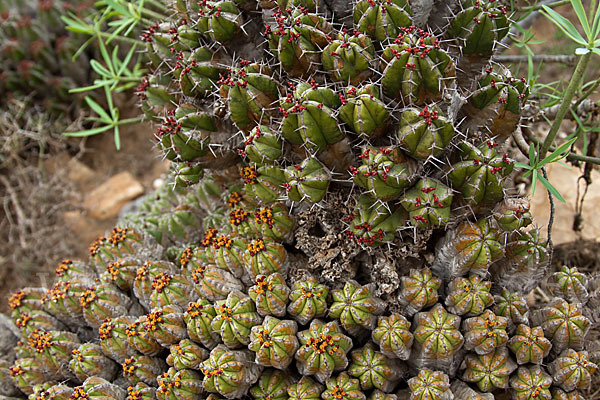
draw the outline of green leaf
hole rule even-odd
[[[89,106],[94,111],[101,117],[103,121],[108,123],[112,122],[112,119],[104,109],[96,102],[90,97],[86,96],[84,99]]]
[[[91,86],[82,87],[78,88],[71,89],[70,88],[69,93],[80,93],[97,89],[106,85],[106,81],[94,81],[98,83]]]
[[[122,62],[121,66],[118,71],[118,75],[121,76],[129,63],[135,51],[137,46],[135,45],[132,46],[132,47],[125,58]]]
[[[537,170],[535,169],[533,169],[532,182],[532,197],[535,193],[535,192],[537,181],[538,175],[539,175]]]
[[[532,168],[530,165],[519,162],[514,162],[514,165],[519,168],[529,170]]]
[[[584,55],[590,52],[590,50],[586,48],[584,48],[578,47],[580,48],[576,48],[575,53],[577,55]]]
[[[583,5],[581,0],[570,0],[573,8],[577,16],[582,27],[588,38],[588,40],[591,39],[591,32],[589,22]]]
[[[120,150],[120,141],[119,126],[117,125],[115,125],[114,130],[114,138],[115,146],[117,150]]]
[[[529,149],[529,161],[531,166],[534,166],[536,163],[536,156],[535,152],[534,145],[535,144],[531,143]]]
[[[598,48],[593,48],[592,51],[594,54],[599,55],[600,55],[600,49]]]
[[[113,9],[118,12],[121,16],[131,16],[128,9],[114,1],[115,0],[104,0],[106,4],[107,4]]]
[[[103,66],[97,60],[93,59],[91,60],[90,61],[90,65],[95,72],[102,76],[107,78],[111,78],[112,76],[109,70],[108,70]]]
[[[537,165],[536,166],[538,169],[541,168],[547,164],[553,162],[555,162],[566,157],[568,155],[569,149],[578,138],[578,136],[576,136],[561,145]]]
[[[104,126],[103,126],[91,129],[73,132],[65,132],[61,133],[65,136],[76,137],[92,136],[109,130],[112,128],[112,125],[106,125]]]
[[[566,203],[564,199],[557,189],[547,180],[542,176],[541,175],[538,177],[540,181],[552,195],[560,201],[564,203]]]
[[[544,11],[543,14],[562,30],[562,31],[574,41],[584,46],[588,46],[588,43],[581,35],[570,21],[552,9],[545,5],[541,5]]]

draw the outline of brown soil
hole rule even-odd
[[[81,205],[86,193],[116,174],[127,171],[143,186],[146,193],[152,190],[153,182],[167,171],[153,142],[152,127],[147,122],[123,127],[121,131],[121,151],[116,151],[112,133],[106,133],[84,139],[66,138],[54,138],[60,145],[51,146],[49,154],[27,153],[1,176],[0,195],[3,205],[0,210],[0,312],[7,311],[7,296],[22,287],[31,286],[48,286],[52,284],[55,269],[63,258],[86,259],[88,246],[96,238],[112,228],[116,222],[117,216],[104,219],[93,219]],[[133,104],[125,110],[125,118],[139,114],[139,110]]]

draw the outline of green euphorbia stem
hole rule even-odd
[[[579,60],[566,91],[560,107],[549,132],[538,154],[538,160],[543,160],[547,152],[552,144],[564,118],[571,107],[571,103],[574,96],[579,87],[590,60],[593,53],[590,51]]]

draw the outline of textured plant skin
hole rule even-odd
[[[253,128],[245,139],[244,143],[245,147],[243,153],[251,162],[272,164],[280,158],[282,154],[282,143],[278,136],[267,126],[259,125]]]
[[[347,82],[352,85],[356,85],[370,77],[373,73],[372,69],[375,56],[373,45],[369,37],[361,34],[357,30],[353,35],[346,33],[340,33],[337,38],[327,45],[323,51],[322,56],[322,63],[325,70],[329,72],[332,79],[336,81]]]
[[[344,400],[366,400],[366,396],[360,389],[359,380],[351,378],[346,372],[342,372],[335,378],[328,379],[326,383],[326,388],[320,397],[324,400],[337,400],[335,399]]]
[[[535,327],[531,328],[525,324],[520,324],[511,338],[508,343],[508,347],[515,355],[516,360],[519,365],[528,363],[541,364],[543,360],[549,353],[552,346],[551,342],[546,338],[544,337],[544,333],[541,327]]]
[[[501,156],[497,152],[495,148],[498,144],[488,141],[476,146],[472,145],[467,142],[461,143],[461,151],[460,156],[461,160],[453,165],[449,176],[453,186],[457,188],[461,191],[464,198],[470,205],[475,206],[483,204],[494,204],[503,197],[503,182],[505,178],[512,170],[513,164],[506,154]]]
[[[494,296],[494,305],[493,310],[495,314],[509,318],[509,325],[524,324],[528,324],[529,318],[529,308],[523,296],[518,293],[511,292],[505,289],[504,288],[500,294]]]
[[[268,370],[268,372],[263,373],[263,374],[258,381],[250,390],[250,394],[257,400],[288,400],[287,390],[291,383],[291,378],[285,372],[277,370]]]
[[[473,350],[478,354],[486,354],[497,348],[503,347],[508,340],[508,335],[506,331],[508,319],[505,317],[495,315],[492,311],[486,310],[480,316],[469,318],[463,321],[462,326],[462,331],[464,332],[465,344],[465,349],[469,350]]]
[[[437,290],[439,289],[442,283],[441,279],[433,275],[430,269],[425,268],[420,270],[411,269],[408,276],[402,277],[402,286],[401,295],[407,305],[408,312],[412,314],[436,303],[438,298]]]
[[[159,387],[156,392],[156,396],[158,400],[174,400],[178,399],[189,400],[195,399],[202,392],[201,379],[200,374],[190,369],[177,370],[174,368],[169,368],[169,370],[161,375],[157,380]]]
[[[215,303],[215,308],[216,315],[210,324],[214,332],[218,332],[224,344],[233,349],[248,345],[250,341],[250,332],[252,327],[259,324],[262,320],[260,316],[256,311],[256,308],[251,298],[241,292],[237,291],[229,294],[226,300],[220,300]]]
[[[439,45],[439,40],[430,33],[414,26],[401,28],[398,35],[384,51],[382,57],[385,62],[381,67],[383,76],[382,87],[385,94],[390,97],[409,103],[421,105],[427,102],[439,100],[442,96],[442,91],[455,76],[455,67],[453,61]]]
[[[319,320],[313,320],[310,325],[309,329],[298,333],[298,338],[300,343],[300,347],[296,353],[297,366],[303,375],[314,375],[319,382],[323,383],[331,377],[332,373],[346,368],[348,364],[348,359],[346,355],[352,346],[352,339],[342,333],[336,321],[325,323]]]
[[[476,383],[479,389],[484,392],[489,392],[496,388],[507,388],[509,385],[509,375],[518,367],[512,360],[506,347],[500,347],[488,353],[481,355],[472,353],[467,355],[464,361],[466,369],[462,377],[467,382],[471,382]]]
[[[400,116],[400,127],[397,134],[401,147],[405,150],[413,157],[424,160],[432,156],[437,158],[450,142],[453,137],[455,132],[451,122],[446,119],[441,112],[438,107],[425,105],[423,108],[415,108],[404,110]]]
[[[190,302],[184,315],[184,322],[186,323],[188,335],[192,340],[201,344],[210,349],[215,347],[219,341],[219,335],[212,330],[211,324],[216,314],[214,307],[208,300],[200,299],[196,302]]]
[[[327,304],[326,300],[329,293],[329,288],[325,285],[320,284],[313,276],[303,281],[297,281],[291,289],[289,297],[290,302],[288,306],[288,313],[294,317],[300,324],[305,324],[315,318],[321,317],[325,315],[327,311]]]
[[[561,269],[553,274],[553,279],[557,289],[567,301],[585,303],[588,297],[587,284],[587,278],[584,274],[580,273],[576,267],[570,268],[564,265]]]
[[[385,392],[389,392],[396,384],[400,376],[398,372],[397,367],[391,360],[381,353],[375,350],[371,344],[368,344],[361,349],[351,352],[352,361],[348,369],[348,373],[359,380],[360,386],[363,390],[368,390],[374,388],[380,389]]]
[[[551,400],[551,394],[549,389],[552,383],[552,378],[537,365],[528,367],[523,366],[519,367],[515,375],[512,376],[510,380],[510,385],[514,392],[513,397],[517,400],[531,400],[538,399]]]
[[[447,290],[446,305],[450,312],[460,315],[473,316],[481,314],[484,310],[494,302],[494,297],[489,293],[492,285],[490,281],[484,281],[477,275],[472,275],[467,278],[456,278],[449,284]]]
[[[327,193],[331,178],[330,172],[315,158],[307,158],[302,163],[286,168],[284,172],[286,181],[283,186],[286,190],[289,199],[296,202],[305,200],[310,202],[317,203],[322,200]]]
[[[548,306],[541,310],[542,322],[541,326],[544,331],[545,336],[551,340],[555,352],[561,351],[569,347],[580,350],[583,346],[583,340],[591,324],[588,318],[581,314],[580,307],[575,304],[570,304],[563,299],[557,298],[552,301]]]
[[[419,371],[418,375],[408,380],[408,384],[410,389],[410,400],[423,400],[432,399],[449,400],[453,398],[450,386],[449,377],[441,371],[435,371],[425,368]]]
[[[192,341],[188,339],[182,339],[179,343],[175,344],[170,347],[170,353],[166,360],[167,364],[173,367],[177,370],[190,369],[197,369],[202,362],[208,358],[209,352]]]
[[[380,87],[374,84],[368,84],[360,87],[349,86],[346,90],[344,97],[345,101],[339,109],[339,118],[355,133],[361,137],[365,138],[375,138],[380,136],[384,133],[390,122],[390,113],[382,99],[381,91]]]
[[[486,55],[491,54],[497,44],[503,37],[507,35],[509,29],[508,12],[507,7],[492,0],[477,0],[464,2],[463,8],[450,23],[449,34],[465,41],[463,51],[468,55]]]
[[[162,359],[154,357],[142,356],[133,357],[126,359],[122,365],[122,373],[124,378],[130,383],[134,385],[141,382],[151,386],[158,386],[157,377],[162,374],[162,372],[166,370],[166,364]]]
[[[372,2],[365,0],[359,0],[355,8],[353,14],[354,22],[358,30],[366,34],[374,40],[383,41],[388,38],[396,37],[400,31],[399,28],[409,26],[411,21],[410,18],[411,11],[408,2],[403,0],[396,0],[389,2],[377,0]]]
[[[266,367],[273,367],[281,370],[285,370],[293,360],[293,356],[298,348],[299,344],[296,334],[298,329],[295,321],[285,320],[278,320],[277,318],[267,315],[261,325],[252,326],[250,337],[249,349],[256,353],[256,363]]]
[[[398,358],[405,361],[409,358],[413,341],[413,336],[409,329],[411,324],[405,317],[400,314],[393,313],[389,316],[379,316],[377,326],[372,332],[372,338],[374,342],[378,344],[383,354],[391,358]]]
[[[491,264],[499,259],[503,254],[503,245],[498,241],[501,239],[499,230],[493,227],[493,221],[482,219],[475,223],[467,222],[461,224],[440,242],[436,251],[437,258],[433,269],[438,275],[453,278],[470,273],[485,277]]]
[[[304,399],[309,400],[319,400],[324,389],[323,385],[316,382],[311,378],[307,376],[303,376],[298,382],[289,386],[287,390],[288,395],[290,400],[300,400]]]
[[[72,351],[72,358],[69,364],[69,368],[79,380],[83,381],[92,376],[96,376],[110,381],[113,379],[117,371],[117,365],[102,353],[101,347],[95,344],[89,343],[84,343],[79,348]]]
[[[407,192],[401,202],[402,206],[409,214],[409,220],[413,226],[420,228],[434,227],[446,224],[449,220],[450,216],[450,208],[453,198],[452,190],[439,182],[429,178],[420,180],[412,189]]]
[[[242,351],[232,351],[223,345],[219,345],[211,351],[209,359],[203,362],[201,371],[205,375],[202,384],[206,391],[219,394],[229,399],[240,398],[247,392],[250,386],[258,379],[261,369],[251,361],[250,355]]]
[[[376,314],[380,311],[381,305],[379,300],[373,297],[369,288],[361,285],[354,281],[350,281],[345,284],[343,289],[339,290],[333,290],[332,295],[333,301],[329,309],[329,317],[333,319],[338,319],[345,330],[351,331],[359,327],[370,329],[374,327],[376,320]]]
[[[15,364],[9,368],[9,374],[12,381],[21,391],[28,395],[34,393],[34,386],[42,383],[46,381],[46,376],[44,372],[33,358],[21,358],[16,360]]]
[[[448,313],[439,302],[428,312],[422,312],[415,315],[414,322],[415,327],[414,336],[415,342],[421,344],[422,357],[429,360],[441,359],[450,357],[461,348],[464,342],[464,338],[459,329],[460,321],[460,317]]]
[[[286,284],[285,279],[280,273],[274,273],[268,276],[262,275],[258,275],[255,281],[255,285],[248,289],[248,293],[251,298],[255,302],[258,313],[263,316],[270,315],[281,317],[285,315],[290,291]]]
[[[367,147],[359,157],[362,161],[362,165],[358,168],[350,166],[350,172],[353,177],[353,182],[362,187],[368,190],[372,197],[384,201],[389,201],[399,197],[405,188],[409,185],[411,176],[410,169],[403,156],[398,149],[386,148],[377,149],[373,147]]]
[[[356,210],[347,218],[351,221],[347,233],[348,237],[353,239],[359,244],[370,247],[375,247],[380,245],[387,241],[392,240],[395,230],[401,225],[404,218],[404,214],[401,208],[385,203],[380,203],[375,201],[369,196],[365,194],[358,199]]]
[[[151,400],[156,398],[156,389],[143,383],[139,383],[135,385],[130,385],[127,390],[127,400]]]
[[[273,273],[280,273],[285,276],[287,269],[287,253],[284,247],[278,243],[268,238],[260,238],[248,243],[247,248],[243,256],[246,271],[251,278],[255,280],[258,275],[269,275]]]
[[[550,364],[549,371],[552,375],[555,384],[564,390],[570,392],[576,389],[585,389],[589,388],[592,382],[592,375],[598,370],[598,366],[589,360],[589,354],[585,351],[578,352],[572,349],[568,349],[561,353],[559,357]]]

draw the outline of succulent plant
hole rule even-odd
[[[469,318],[463,321],[462,325],[462,329],[464,333],[465,343],[464,347],[468,350],[473,350],[478,354],[486,354],[497,348],[503,347],[508,340],[508,335],[506,331],[508,319],[505,317],[495,315],[492,311],[486,310],[480,316]]]
[[[420,180],[412,189],[407,192],[401,202],[402,206],[409,214],[409,221],[415,226],[420,228],[425,227],[434,227],[447,224],[450,217],[450,208],[453,198],[452,190],[440,183],[430,178]]]
[[[510,339],[508,343],[508,348],[515,354],[516,360],[519,365],[528,363],[541,364],[543,360],[549,353],[552,346],[551,342],[546,338],[544,337],[544,333],[541,327],[530,327],[527,325],[519,324],[514,334]]]
[[[300,164],[296,164],[285,169],[284,171],[286,182],[282,184],[286,190],[289,199],[293,201],[301,201],[305,200],[310,202],[317,203],[322,200],[327,192],[331,178],[329,171],[315,158],[307,158]]]
[[[281,317],[285,315],[290,291],[286,284],[285,279],[280,273],[273,273],[268,276],[262,275],[258,275],[255,281],[255,285],[248,289],[248,293],[251,298],[255,302],[258,313],[263,316],[270,315]]]
[[[455,76],[455,65],[449,55],[440,47],[439,40],[429,32],[411,25],[412,26],[400,28],[398,36],[394,38],[390,37],[391,44],[383,51],[382,58],[385,63],[381,66],[383,77],[381,82],[384,93],[388,96],[409,103],[420,105],[441,99],[443,90],[448,86]]]
[[[308,376],[303,376],[298,382],[289,386],[287,390],[288,395],[290,400],[299,400],[303,399],[312,400],[319,400],[324,389],[322,385],[316,382]]]
[[[287,390],[291,383],[291,379],[289,375],[282,371],[270,369],[262,374],[258,381],[250,390],[250,394],[257,400],[287,400],[288,398]]]
[[[557,298],[552,301],[549,305],[541,310],[542,326],[544,333],[551,341],[555,352],[560,352],[569,347],[580,350],[583,346],[583,342],[591,324],[590,320],[582,314],[578,305],[569,303],[563,299]]]
[[[421,400],[432,399],[449,400],[453,398],[450,388],[450,384],[449,377],[441,371],[433,371],[427,368],[419,370],[419,374],[408,380],[408,384],[410,389],[410,400]]]
[[[432,156],[438,157],[450,142],[455,133],[452,123],[445,118],[438,107],[434,107],[426,105],[422,108],[413,108],[404,110],[400,115],[400,127],[397,134],[402,149],[415,158],[424,160]]]
[[[252,326],[250,337],[249,349],[256,353],[256,363],[263,366],[272,367],[283,370],[289,366],[293,359],[293,356],[299,346],[296,336],[297,330],[297,325],[294,321],[286,320],[282,321],[268,315],[261,325]]]
[[[188,339],[182,339],[179,343],[175,344],[170,347],[170,353],[166,360],[167,364],[173,367],[177,370],[190,369],[197,369],[201,362],[207,359],[209,355],[209,352],[192,341]]]
[[[561,269],[553,274],[553,280],[557,290],[561,293],[564,298],[572,302],[586,303],[588,297],[587,284],[587,277],[575,267],[570,268],[564,265]]]
[[[201,371],[205,375],[202,384],[206,391],[219,394],[229,399],[239,398],[246,394],[250,386],[258,380],[262,368],[253,363],[252,358],[246,351],[232,351],[223,345],[219,345],[211,351],[209,359],[203,362]]]
[[[387,392],[391,391],[396,384],[400,377],[397,367],[394,362],[383,354],[375,350],[371,344],[367,344],[361,349],[355,350],[351,353],[352,361],[348,369],[348,373],[359,380],[362,390],[368,390],[374,388]]]
[[[390,201],[400,196],[405,188],[410,184],[411,175],[409,166],[403,156],[398,149],[385,148],[377,149],[373,147],[367,147],[359,157],[362,161],[362,165],[358,168],[351,166],[350,171],[353,177],[353,182],[360,186],[368,190],[372,197],[384,201]]]
[[[552,375],[555,384],[564,390],[568,392],[578,389],[587,389],[591,384],[592,380],[592,376],[598,369],[597,365],[589,360],[588,352],[584,351],[578,352],[572,349],[568,349],[561,353],[559,357],[550,364],[549,371]]]
[[[438,299],[438,295],[437,291],[440,287],[442,282],[439,278],[433,275],[430,269],[424,268],[420,270],[411,269],[408,276],[401,277],[402,282],[401,297],[407,308],[407,312],[411,315],[419,311],[436,303]]]
[[[489,306],[494,303],[494,298],[489,292],[492,285],[490,281],[484,281],[477,275],[472,275],[467,278],[457,278],[450,282],[447,289],[446,305],[451,312],[460,315],[473,316],[481,314]]]
[[[510,385],[514,392],[514,398],[518,400],[551,399],[551,394],[549,389],[552,383],[552,377],[542,370],[540,366],[535,365],[527,367],[523,366],[519,367],[516,373],[510,378]]]
[[[462,378],[467,382],[471,382],[476,383],[479,389],[484,392],[489,392],[497,388],[506,389],[509,385],[509,375],[518,367],[512,360],[506,347],[499,347],[494,350],[485,354],[469,354],[465,357],[464,364],[466,368]]]
[[[197,397],[202,391],[201,379],[200,374],[190,369],[184,369],[178,370],[174,368],[169,368],[168,372],[165,372],[157,378],[158,388],[156,391],[156,398],[159,400],[177,400],[175,399],[191,400]]]
[[[344,95],[344,101],[342,105],[339,109],[339,118],[355,133],[363,138],[374,138],[383,135],[390,122],[391,117],[390,113],[382,99],[381,89],[376,84],[369,84],[359,87],[349,86]]]
[[[348,331],[352,331],[360,327],[371,329],[375,326],[376,318],[376,314],[380,313],[381,305],[381,301],[373,296],[371,290],[368,286],[363,286],[354,281],[347,281],[342,289],[333,291],[332,294],[333,301],[329,309],[329,318],[339,319],[342,326]]]
[[[391,358],[398,358],[406,361],[409,358],[413,341],[413,336],[409,329],[411,324],[403,315],[394,313],[389,316],[382,316],[378,317],[377,327],[372,332],[372,338],[374,342],[378,344],[383,354]]]
[[[235,291],[230,293],[225,300],[220,300],[215,303],[214,309],[216,314],[211,323],[213,331],[218,332],[224,344],[231,348],[238,348],[242,346],[247,346],[250,342],[250,332],[252,327],[259,324],[262,320],[261,316],[256,312],[256,308],[251,298],[239,291]]]
[[[61,262],[51,289],[24,288],[9,299],[10,315],[23,339],[0,357],[0,376],[11,382],[0,385],[0,396],[15,397],[17,389],[40,400],[45,398],[152,399],[222,398],[420,400],[577,398],[595,367],[587,333],[596,317],[597,282],[566,266],[548,280],[550,249],[533,224],[527,200],[508,193],[512,164],[502,143],[514,132],[529,101],[526,81],[515,78],[495,59],[493,68],[488,66],[499,41],[513,22],[498,1],[410,2],[403,0],[180,0],[145,3],[155,11],[140,14],[149,27],[142,35],[141,57],[148,56],[148,76],[136,90],[147,118],[157,124],[157,146],[172,165],[164,186],[148,196],[111,231],[91,244],[89,260]],[[27,43],[41,33],[26,24],[13,36],[15,0],[0,4],[0,42],[16,50],[12,36]],[[528,305],[524,296],[546,280],[555,300]],[[64,1],[42,2],[57,22]],[[0,72],[0,85],[28,85]],[[45,14],[27,5],[29,16]],[[12,69],[15,56],[14,52],[7,56]]]
[[[346,355],[352,346],[352,339],[342,333],[336,321],[325,323],[315,318],[311,323],[309,329],[298,333],[298,337],[300,346],[295,356],[297,362],[297,366],[303,375],[314,375],[317,380],[322,383],[329,379],[334,372],[345,369],[348,364],[348,359]]]
[[[420,355],[426,360],[433,360],[449,358],[463,346],[464,340],[463,336],[459,329],[460,323],[460,317],[448,313],[441,304],[437,303],[430,311],[417,313],[414,318],[414,334],[415,344],[420,344]]]
[[[297,281],[291,289],[289,297],[290,302],[286,311],[301,324],[305,324],[315,318],[324,316],[327,312],[327,299],[329,292],[329,287],[319,283],[314,277],[310,277],[305,280]]]
[[[89,377],[96,376],[110,381],[113,379],[118,369],[117,364],[104,355],[100,346],[92,343],[84,343],[79,348],[72,350],[72,358],[69,364],[69,368],[79,380],[84,381]]]

